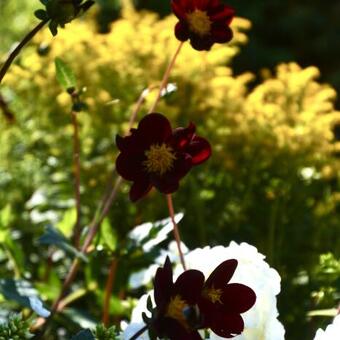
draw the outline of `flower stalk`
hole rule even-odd
[[[9,68],[14,60],[20,53],[23,48],[29,41],[33,39],[33,38],[45,25],[48,21],[48,19],[47,19],[38,23],[21,41],[9,55],[7,59],[3,65],[0,70],[0,83],[1,83]]]

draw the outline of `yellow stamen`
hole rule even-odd
[[[222,304],[221,298],[222,294],[222,289],[216,289],[213,287],[209,288],[205,288],[203,292],[203,295],[208,298],[211,302],[215,303],[218,302]]]
[[[170,317],[176,320],[182,324],[185,328],[188,328],[187,322],[183,312],[186,307],[188,307],[188,305],[179,295],[175,295],[177,296],[172,297],[169,303],[165,316]]]
[[[210,32],[211,26],[211,22],[209,17],[205,11],[200,11],[202,10],[195,9],[195,10],[187,15],[188,25],[189,23],[189,29],[193,32],[201,36],[205,36],[209,34]]]
[[[176,158],[175,154],[173,152],[172,148],[164,143],[160,145],[151,145],[150,149],[145,152],[147,159],[143,163],[147,172],[151,173],[155,173],[161,176],[168,171],[173,167],[173,163]]]

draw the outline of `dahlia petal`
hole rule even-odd
[[[177,18],[181,20],[185,20],[186,16],[186,13],[185,8],[181,5],[180,1],[173,0],[171,3],[171,7],[173,12]]]
[[[159,177],[154,176],[150,178],[152,183],[161,193],[166,194],[168,194],[173,193],[178,190],[179,186],[179,183],[177,178],[169,177],[171,176],[165,175],[167,176]]]
[[[141,177],[143,178],[138,178],[133,184],[131,187],[129,194],[130,199],[133,203],[134,202],[138,200],[144,196],[151,190],[152,186],[150,182],[147,177]]]
[[[187,270],[179,276],[174,284],[174,289],[173,287],[174,294],[180,295],[188,304],[192,305],[196,304],[200,296],[201,292],[204,282],[204,276],[202,272],[197,270]]]
[[[184,41],[188,40],[189,36],[189,31],[186,23],[179,21],[175,26],[175,34],[176,38],[180,41]]]
[[[119,175],[123,177],[124,179],[132,181],[136,180],[144,176],[143,173],[143,167],[142,163],[145,158],[144,154],[138,153],[134,154],[130,154],[126,152],[121,152],[118,156],[116,160],[116,169]]]
[[[182,149],[186,146],[188,145],[188,144],[193,138],[196,128],[195,123],[194,125],[191,121],[189,125],[186,129],[182,127],[174,129],[173,134],[169,143],[175,150]]]
[[[201,164],[209,158],[211,154],[211,147],[208,141],[205,139],[201,137],[195,136],[188,146],[184,150],[191,155],[192,159],[192,164],[195,165]]]
[[[124,151],[130,152],[134,152],[136,151],[136,147],[140,149],[142,145],[139,143],[137,134],[136,133],[136,129],[131,129],[131,134],[127,136],[123,137],[122,137],[119,135],[116,136],[116,144],[119,150],[123,152]]]
[[[231,312],[243,313],[250,309],[254,305],[256,300],[256,296],[253,290],[247,286],[240,284],[236,283],[232,283],[227,285],[224,289],[221,298],[222,301],[227,310]]]
[[[177,154],[177,158],[175,162],[174,163],[173,169],[167,174],[167,177],[175,180],[178,181],[182,178],[189,172],[192,167],[192,158],[189,154],[185,153],[179,153],[181,154]]]
[[[208,287],[214,286],[214,288],[225,288],[226,284],[229,282],[233,275],[236,269],[238,263],[236,259],[231,259],[223,262],[217,267],[215,269],[211,274],[207,280],[205,285]]]
[[[228,27],[226,26],[218,25],[214,26],[214,24],[211,31],[211,34],[216,43],[224,43],[228,42],[233,39],[233,34],[232,30]]]
[[[143,118],[139,123],[137,131],[139,139],[143,140],[144,145],[149,145],[157,143],[161,143],[167,139],[171,136],[172,132],[171,126],[169,120],[163,115],[159,113],[150,113]]]
[[[244,323],[242,318],[239,314],[223,313],[219,312],[209,316],[209,326],[213,332],[222,337],[226,338],[230,338],[235,336],[241,334],[244,328]]]
[[[234,9],[228,6],[221,4],[220,4],[215,7],[210,8],[208,12],[208,14],[211,20],[215,22],[218,21],[223,21],[223,24],[227,26],[230,25],[230,24],[232,20],[235,15],[235,13]]]
[[[167,256],[163,267],[159,267],[157,270],[154,281],[154,296],[156,304],[158,307],[165,304],[170,300],[171,292],[173,287],[172,270],[171,263],[169,257]]]
[[[194,331],[188,332],[179,322],[174,319],[170,318],[164,318],[164,319],[161,326],[166,336],[171,340],[202,340],[202,339],[198,332]]]
[[[193,35],[193,33],[190,38],[190,43],[193,48],[199,51],[203,51],[204,50],[209,51],[211,48],[214,42],[211,38],[210,34],[209,36],[201,37],[197,35]]]

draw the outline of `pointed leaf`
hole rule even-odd
[[[43,21],[44,20],[48,20],[49,18],[47,12],[41,9],[37,10],[34,13],[35,16],[39,19]]]
[[[59,83],[64,89],[69,91],[75,88],[76,86],[76,79],[74,74],[70,67],[63,61],[59,58],[55,58],[56,76]]]
[[[58,23],[52,20],[51,22],[50,20],[49,27],[50,31],[53,36],[56,36],[58,32],[57,27],[58,27]]]

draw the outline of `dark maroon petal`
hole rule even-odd
[[[116,169],[119,175],[123,177],[124,179],[128,180],[133,181],[139,178],[144,177],[143,174],[143,165],[142,163],[145,158],[144,154],[139,153],[135,154],[130,154],[126,152],[121,152],[118,156],[116,160]]]
[[[142,178],[138,178],[133,184],[130,190],[129,195],[131,201],[134,202],[138,200],[144,196],[151,190],[152,186],[148,178],[146,177],[140,177]]]
[[[181,20],[185,20],[186,16],[186,12],[184,7],[182,7],[181,2],[182,1],[174,0],[171,3],[171,7],[173,12],[176,16],[177,18]]]
[[[179,184],[179,182],[177,178],[171,177],[165,175],[161,177],[155,176],[150,177],[150,179],[152,183],[161,193],[168,194],[172,193],[178,190]]]
[[[189,36],[189,31],[186,23],[181,21],[179,21],[175,26],[175,34],[176,38],[180,41],[184,41],[188,40]]]
[[[206,10],[208,6],[209,8],[209,0],[194,0],[193,2],[195,3],[195,7],[196,9],[205,10]]]
[[[235,336],[241,334],[244,328],[244,323],[242,318],[239,314],[225,313],[221,313],[219,312],[209,316],[209,326],[213,332],[222,337],[226,338],[230,338]]]
[[[180,295],[189,305],[193,305],[197,303],[199,297],[200,297],[201,293],[204,283],[204,276],[202,272],[197,270],[187,270],[179,276],[174,284],[173,295]]]
[[[221,297],[221,301],[223,302],[225,309],[231,312],[243,313],[250,309],[254,305],[256,300],[256,296],[253,290],[247,286],[240,284],[236,283],[232,283],[227,285],[224,289]]]
[[[179,322],[174,319],[170,318],[163,318],[163,319],[159,328],[161,328],[163,333],[171,340],[202,340],[202,339],[198,332],[193,330],[188,330],[182,326]]]
[[[136,152],[136,149],[141,149],[142,146],[140,142],[139,144],[137,133],[136,135],[136,129],[131,129],[131,134],[127,136],[123,137],[119,135],[116,136],[116,144],[119,150],[123,152]]]
[[[191,155],[192,159],[192,164],[195,165],[201,164],[209,158],[211,154],[211,147],[208,141],[205,139],[201,137],[195,136],[188,146],[185,148],[185,152],[186,152]]]
[[[223,21],[226,26],[230,25],[230,24],[232,20],[235,15],[235,12],[233,8],[221,4],[208,10],[208,14],[211,20],[214,21]]]
[[[191,122],[190,122],[189,126],[185,128],[181,127],[177,128],[173,130],[173,134],[169,141],[169,144],[177,151],[178,149],[182,149],[189,144],[193,137],[196,129],[196,125]]]
[[[154,296],[156,304],[158,307],[168,303],[170,299],[173,286],[172,271],[171,263],[169,257],[167,256],[163,267],[159,267],[157,270],[154,281]]]
[[[209,35],[202,37],[192,34],[190,38],[190,42],[193,48],[199,51],[205,50],[208,51],[210,50],[214,42],[211,38],[211,36]]]
[[[173,178],[177,180],[177,181],[184,177],[190,170],[192,167],[192,158],[189,154],[185,153],[179,153],[174,163],[173,168],[173,169],[169,171],[168,175],[168,178]]]
[[[231,259],[223,262],[213,271],[207,280],[205,284],[205,286],[209,287],[220,288],[225,288],[228,282],[229,282],[235,271],[238,263],[236,259]]]
[[[163,142],[171,136],[172,132],[170,123],[166,117],[159,113],[150,113],[143,118],[140,122],[137,130],[139,139],[143,140],[146,146],[147,145],[155,144],[159,144]]]
[[[213,26],[212,29],[211,33],[214,40],[218,43],[224,43],[228,42],[233,38],[233,34],[232,30],[228,27],[227,26],[215,25],[217,26]]]

